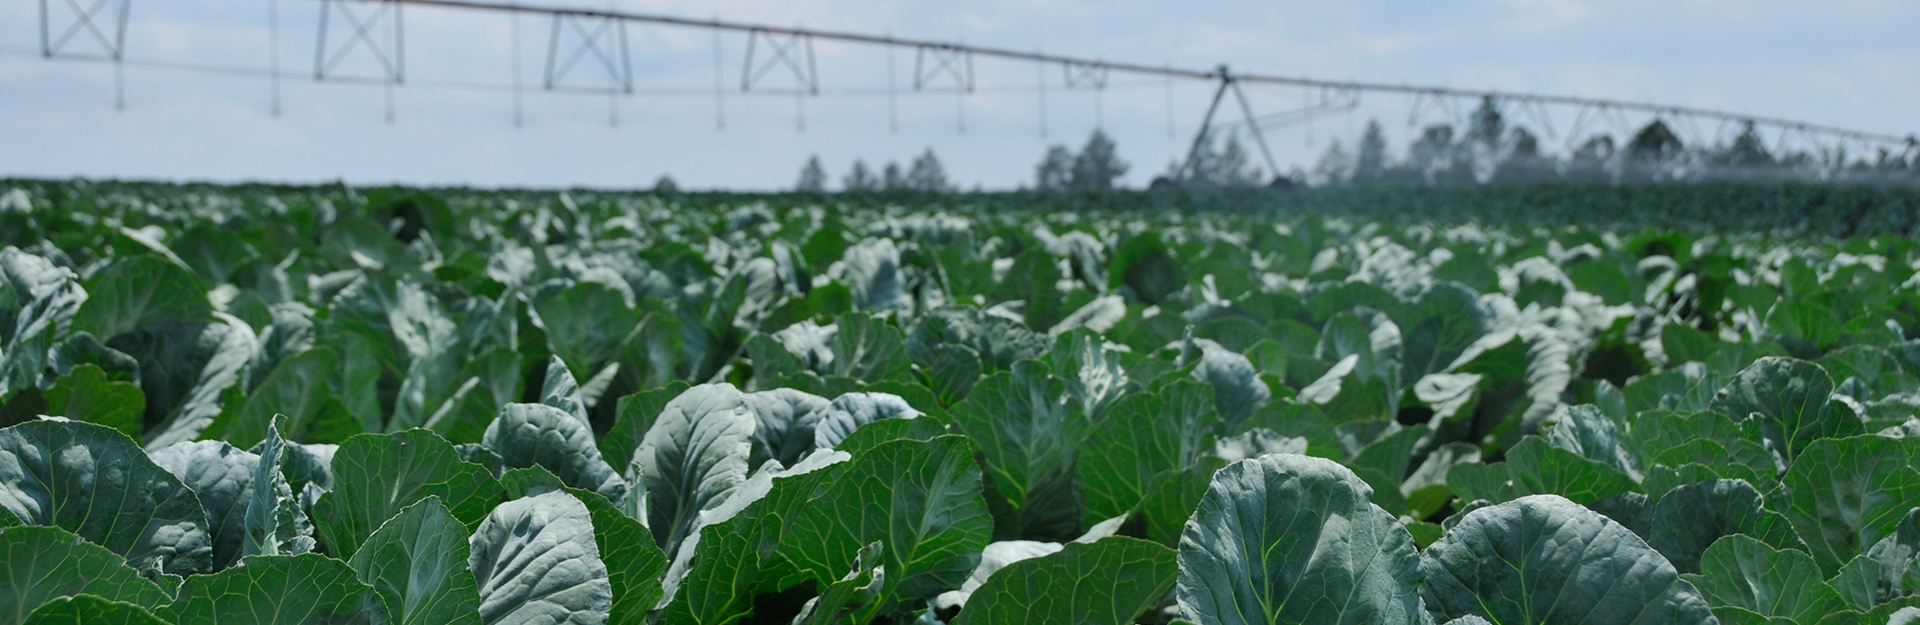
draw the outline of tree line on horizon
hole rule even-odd
[[[1353,150],[1334,139],[1310,171],[1267,172],[1254,163],[1235,126],[1199,138],[1190,162],[1175,158],[1153,185],[1246,188],[1265,186],[1452,186],[1560,183],[1621,184],[1788,179],[1836,181],[1920,181],[1920,155],[1897,155],[1883,149],[1871,155],[1850,154],[1843,148],[1773,152],[1750,120],[1730,142],[1713,145],[1688,145],[1664,119],[1654,119],[1621,142],[1608,133],[1594,134],[1562,157],[1543,150],[1540,137],[1523,124],[1509,123],[1494,98],[1484,98],[1462,131],[1447,123],[1426,126],[1409,144],[1403,156],[1394,157],[1378,119],[1370,119]],[[1118,189],[1131,165],[1119,157],[1117,145],[1102,129],[1095,129],[1078,152],[1060,143],[1048,147],[1035,169],[1031,186],[1022,183],[1020,190],[1057,191],[1102,191]],[[931,147],[904,168],[890,161],[877,174],[858,158],[839,184],[842,192],[957,192]],[[795,191],[808,193],[828,193],[828,175],[816,154],[804,164]]]

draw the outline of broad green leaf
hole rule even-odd
[[[246,530],[245,515],[253,495],[253,478],[260,458],[224,442],[214,441],[198,441],[179,444],[148,454],[154,463],[170,472],[193,491],[207,514],[213,549],[213,567],[220,570],[231,565],[240,557],[245,541]]]
[[[217,314],[214,322],[188,323],[168,321],[148,326],[113,338],[107,345],[138,359],[141,369],[141,389],[147,398],[144,445],[157,449],[197,438],[222,413],[228,391],[242,382],[256,347],[256,338],[251,329],[237,319]]]
[[[837,330],[829,344],[834,356],[826,374],[848,377],[865,382],[875,382],[904,374],[909,365],[903,335],[883,318],[861,313],[849,313],[836,319],[835,326]]]
[[[625,515],[606,499],[596,493],[570,488],[567,492],[587,507],[593,526],[596,545],[609,574],[609,585],[613,599],[608,622],[617,625],[639,625],[646,622],[647,614],[660,602],[662,593],[661,577],[668,565],[665,554],[653,544],[651,534],[642,523]]]
[[[1708,603],[1656,552],[1626,528],[1568,500],[1554,495],[1534,495],[1468,512],[1420,557],[1426,583],[1421,592],[1437,621],[1471,615],[1508,625],[1703,623],[1713,620]]]
[[[0,504],[23,524],[61,527],[126,558],[132,568],[184,575],[212,570],[214,555],[207,514],[192,490],[177,477],[152,461],[128,436],[105,426],[78,422],[34,421],[0,429]]]
[[[469,569],[469,539],[465,526],[449,513],[438,497],[430,497],[403,509],[374,532],[349,561],[360,581],[369,585],[383,597],[399,625],[476,624],[481,622],[478,610],[480,603],[475,577]]]
[[[1630,478],[1612,467],[1550,445],[1538,437],[1527,437],[1507,452],[1504,463],[1488,464],[1456,464],[1448,471],[1447,482],[1450,488],[1464,500],[1484,499],[1496,503],[1536,494],[1555,494],[1582,504],[1593,503],[1637,488]]]
[[[1856,601],[1862,609],[1903,597],[1920,595],[1920,508],[1909,512],[1902,520],[1895,532],[1881,539],[1859,558],[1850,561],[1835,578],[1863,582],[1848,584],[1848,590],[1863,601]]]
[[[501,486],[484,466],[461,461],[453,445],[429,431],[415,429],[391,434],[361,434],[342,443],[331,461],[332,488],[319,501],[313,512],[319,541],[331,555],[350,558],[380,525],[403,509],[430,496],[439,497],[457,519],[472,527],[501,499]]]
[[[1174,584],[1178,571],[1175,552],[1155,543],[1122,537],[1113,537],[1086,544],[1070,544],[1057,553],[1013,563],[995,573],[971,597],[955,625],[974,623],[1128,623],[1155,604]]]
[[[108,426],[130,436],[139,437],[143,428],[142,418],[145,406],[145,397],[137,386],[129,382],[109,381],[104,371],[95,364],[84,364],[75,367],[45,393],[49,415]]]
[[[1272,400],[1271,390],[1258,377],[1258,372],[1246,357],[1227,350],[1210,340],[1188,338],[1180,347],[1181,352],[1176,366],[1185,367],[1197,364],[1193,371],[1195,377],[1212,385],[1215,391],[1216,407],[1227,424],[1234,424],[1243,421]]]
[[[163,616],[178,625],[288,625],[375,624],[387,622],[388,609],[375,589],[359,581],[347,562],[312,553],[288,556],[252,556],[242,559],[239,565],[214,574],[190,576],[181,586],[175,602],[163,609]]]
[[[1129,377],[1120,360],[1120,355],[1111,350],[1104,339],[1090,331],[1076,331],[1064,335],[1055,341],[1047,359],[1053,370],[1066,382],[1068,391],[1079,403],[1082,413],[1095,422],[1103,421],[1107,408],[1123,397],[1129,391]]]
[[[1863,433],[1863,423],[1851,408],[1832,398],[1833,383],[1824,369],[1812,363],[1788,358],[1766,357],[1755,362],[1740,373],[1714,396],[1712,410],[1742,420],[1752,420],[1758,424],[1762,441],[1775,456],[1780,467],[1790,465],[1801,452],[1818,439],[1840,437]]]
[[[1750,536],[1735,534],[1720,539],[1705,551],[1700,561],[1702,573],[1683,576],[1713,605],[1742,608],[1767,617],[1786,617],[1797,623],[1815,623],[1828,614],[1845,609],[1846,605],[1838,593],[1824,582],[1824,577],[1811,557],[1801,551],[1789,549],[1778,550]]]
[[[998,372],[983,379],[966,399],[952,408],[949,415],[957,429],[978,444],[990,489],[989,502],[995,505],[995,539],[1064,540],[1078,534],[1082,516],[1076,484],[1075,459],[1089,426],[1075,404],[1069,402],[1065,382],[1054,376],[1043,361],[1021,361],[1010,371]]]
[[[557,356],[553,356],[548,363],[542,389],[540,403],[557,409],[576,418],[583,423],[590,423],[586,406],[582,399],[580,386],[566,364]]]
[[[928,351],[941,344],[964,346],[975,354],[986,372],[1009,370],[1015,361],[1043,356],[1054,342],[1046,334],[1038,333],[1015,321],[990,314],[975,307],[946,307],[929,311],[915,320],[906,343],[908,353],[916,363],[925,365]]]
[[[656,542],[671,558],[691,531],[698,512],[721,504],[747,476],[753,435],[758,423],[744,403],[743,394],[727,383],[694,386],[667,403],[633,457],[642,466],[649,507],[649,523]]]
[[[907,310],[911,305],[911,296],[906,292],[900,264],[900,253],[893,241],[887,238],[867,238],[846,249],[843,261],[846,271],[845,279],[853,294],[853,302],[855,310]]]
[[[1472,290],[1462,285],[1451,283],[1442,283],[1425,293],[1406,315],[1396,319],[1402,335],[1404,358],[1402,380],[1419,380],[1426,375],[1444,371],[1489,330],[1485,311]]]
[[[1845,562],[1893,532],[1907,512],[1920,504],[1920,474],[1910,466],[1900,441],[1874,436],[1816,440],[1807,445],[1783,477],[1780,489],[1769,495],[1769,500],[1778,497],[1784,505],[1780,508],[1825,574],[1835,574]]]
[[[665,594],[663,623],[732,623],[748,615],[756,592],[773,592],[780,577],[796,573],[775,554],[790,519],[799,518],[799,504],[842,476],[849,455],[844,452],[820,450],[785,471],[759,470],[720,506],[702,513],[695,531],[674,558],[662,582]]]
[[[172,625],[144,607],[133,603],[109,600],[90,594],[55,598],[43,604],[20,622],[24,625]]]
[[[1807,550],[1785,517],[1764,507],[1761,494],[1745,481],[1723,479],[1681,486],[1665,493],[1648,513],[1646,538],[1648,543],[1665,557],[1682,573],[1698,573],[1701,569],[1700,556],[1725,535],[1744,534],[1780,549]]]
[[[293,466],[295,475],[302,473],[300,465],[314,458],[298,444],[287,444],[279,435],[278,425],[283,417],[277,417],[269,426],[267,438],[255,448],[259,450],[250,486],[251,493],[244,514],[244,538],[241,555],[295,555],[311,551],[314,545],[312,524],[299,500],[295,496],[283,467]]]
[[[604,623],[614,602],[607,571],[596,543],[590,512],[580,501],[560,490],[502,503],[483,520],[471,537],[470,569],[478,582],[481,618],[486,625],[526,625],[552,623]]]
[[[632,460],[636,451],[668,402],[685,392],[689,387],[685,382],[676,380],[664,387],[640,392],[620,398],[617,403],[615,423],[611,429],[599,437],[599,445],[604,459],[616,466]]]
[[[774,389],[744,395],[743,402],[759,422],[753,435],[754,447],[749,466],[758,467],[768,459],[778,460],[784,466],[790,466],[815,447],[816,427],[828,412],[830,403],[824,398],[791,389]]]
[[[815,425],[812,449],[834,448],[863,426],[879,421],[891,419],[915,419],[923,415],[899,396],[884,393],[855,392],[841,394],[828,404]]]
[[[560,290],[544,291],[534,299],[531,311],[546,333],[549,347],[554,355],[564,361],[568,370],[583,372],[596,372],[617,355],[639,328],[644,315],[629,300],[629,296],[599,282],[581,281]]]
[[[898,440],[882,444],[853,459],[835,481],[803,500],[779,542],[778,553],[785,561],[823,586],[832,584],[854,565],[854,558],[863,545],[876,541],[884,541],[886,575],[878,603],[884,606],[917,605],[944,590],[958,586],[973,571],[993,529],[993,520],[981,495],[980,472],[973,459],[975,446],[962,436],[943,436],[927,441]]]
[[[505,466],[512,468],[543,466],[571,486],[598,492],[612,499],[623,497],[628,485],[602,458],[594,443],[592,430],[586,422],[547,404],[516,404],[508,405],[488,428],[483,438],[483,445],[501,456]]]
[[[882,606],[877,602],[885,579],[883,564],[884,542],[874,541],[863,547],[856,556],[854,565],[848,574],[835,581],[819,596],[806,602],[792,623],[796,625],[829,625],[842,622],[861,623],[870,621]]]
[[[41,604],[56,597],[83,594],[96,595],[107,600],[129,602],[145,608],[153,608],[171,601],[167,591],[125,565],[124,559],[108,550],[60,528],[17,526],[0,530],[0,624],[17,625]]]
[[[1426,623],[1417,588],[1420,581],[1419,554],[1410,535],[1387,512],[1370,503],[1372,490],[1349,470],[1329,460],[1289,454],[1275,454],[1239,462],[1217,472],[1180,540],[1177,597],[1181,617],[1208,625],[1291,623]]]
[[[351,436],[362,432],[361,425],[330,391],[329,380],[337,371],[337,359],[328,348],[315,348],[282,361],[258,388],[253,390],[237,414],[222,414],[204,434],[232,443],[237,447],[248,448],[265,439],[268,426],[276,415],[286,415],[284,436],[303,443],[339,443]]]
[[[1107,410],[1106,416],[1092,427],[1083,448],[1099,452],[1080,455],[1076,467],[1085,495],[1086,510],[1081,517],[1088,524],[1129,512],[1143,500],[1154,477],[1164,471],[1177,470],[1194,463],[1206,450],[1219,416],[1213,409],[1212,390],[1197,381],[1182,380],[1153,393],[1135,393],[1124,397]]]
[[[83,283],[88,297],[73,317],[73,330],[108,339],[163,321],[191,323],[210,320],[213,310],[204,285],[185,268],[154,255],[136,255],[117,260]]]
[[[1146,528],[1145,533],[1147,538],[1171,548],[1177,548],[1186,524],[1209,489],[1214,473],[1230,463],[1213,456],[1202,456],[1196,463],[1180,469],[1164,471],[1156,475],[1148,484],[1145,496],[1134,512]]]
[[[983,367],[979,357],[969,348],[958,344],[940,343],[926,348],[925,354],[917,361],[922,377],[943,406],[950,406],[964,398],[978,381],[983,371]]]
[[[1678,324],[1668,324],[1660,327],[1659,339],[1671,367],[1688,362],[1707,362],[1723,343],[1716,337],[1712,337],[1692,327]]]
[[[1618,425],[1595,405],[1584,404],[1559,411],[1551,419],[1552,425],[1545,437],[1550,445],[1611,466],[1624,474],[1635,476],[1639,475],[1638,460],[1631,454]]]

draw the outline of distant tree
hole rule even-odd
[[[1566,177],[1569,181],[1590,183],[1601,182],[1610,182],[1612,178],[1611,168],[1617,151],[1614,139],[1609,135],[1602,134],[1590,138],[1574,151],[1567,165]]]
[[[1506,138],[1506,123],[1497,101],[1489,96],[1484,98],[1472,114],[1463,144],[1457,147],[1461,153],[1457,156],[1468,161],[1476,181],[1483,181],[1491,178],[1504,158],[1508,146],[1503,143]]]
[[[1681,140],[1662,120],[1656,119],[1634,134],[1628,145],[1622,175],[1627,180],[1637,182],[1656,182],[1666,180],[1676,175],[1675,166],[1685,153],[1685,147]]]
[[[1354,159],[1343,147],[1338,140],[1334,140],[1318,161],[1307,181],[1316,186],[1334,186],[1346,184],[1351,177],[1354,166]]]
[[[901,170],[897,162],[890,162],[883,168],[882,183],[882,189],[886,191],[897,191],[907,189],[906,179]]]
[[[1491,150],[1499,150],[1506,131],[1506,124],[1497,101],[1487,95],[1472,114],[1465,140],[1470,144],[1479,145]]]
[[[1036,167],[1036,190],[1059,190],[1067,188],[1070,183],[1075,156],[1064,145],[1054,145],[1049,147],[1042,161]]]
[[[1189,181],[1205,186],[1259,186],[1265,177],[1261,169],[1250,162],[1249,154],[1239,140],[1237,133],[1227,133],[1217,150],[1214,146],[1214,136],[1202,137],[1200,148],[1194,155],[1194,162],[1187,173]]]
[[[1740,167],[1761,167],[1773,164],[1774,160],[1773,156],[1766,147],[1753,121],[1745,121],[1741,132],[1726,150],[1723,157],[1725,164]]]
[[[1552,158],[1542,154],[1537,137],[1525,127],[1514,127],[1509,132],[1506,141],[1509,148],[1488,182],[1494,184],[1513,184],[1547,182],[1558,175]]]
[[[1110,190],[1114,188],[1116,180],[1125,175],[1130,165],[1117,157],[1115,144],[1102,130],[1095,129],[1088,141],[1077,156],[1073,157],[1069,180],[1069,187],[1086,190]],[[1050,149],[1049,157],[1053,156]]]
[[[880,190],[881,182],[861,160],[856,159],[849,172],[842,180],[843,188],[849,192],[870,192]]]
[[[679,189],[674,179],[668,174],[663,173],[656,181],[652,189],[653,193],[666,194],[678,193]]]
[[[1656,119],[1645,126],[1635,134],[1628,146],[1628,156],[1631,160],[1646,162],[1664,162],[1679,157],[1684,151],[1684,145],[1677,135],[1662,120]]]
[[[1377,120],[1370,119],[1360,140],[1350,179],[1353,184],[1371,184],[1379,182],[1385,174],[1387,167],[1387,146],[1382,129]]]
[[[905,180],[905,186],[910,190],[933,192],[950,192],[955,189],[948,179],[943,167],[930,148],[914,160]]]
[[[795,190],[802,193],[823,193],[826,189],[826,173],[817,155],[809,157],[801,172]]]
[[[1452,157],[1454,129],[1451,125],[1438,124],[1425,127],[1420,137],[1408,146],[1407,166],[1425,177],[1430,178],[1434,172],[1444,167]]]

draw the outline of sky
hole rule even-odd
[[[818,156],[836,184],[857,158],[876,169],[933,150],[961,188],[1003,189],[1030,183],[1049,144],[1078,148],[1097,127],[1112,135],[1130,168],[1123,183],[1141,187],[1184,154],[1215,87],[1212,83],[1113,73],[1102,90],[1068,85],[1063,67],[976,58],[973,93],[956,93],[951,75],[915,89],[916,51],[820,41],[812,46],[820,94],[796,98],[794,72],[777,65],[741,92],[749,41],[745,34],[640,24],[625,27],[634,93],[609,96],[607,72],[588,56],[544,90],[550,45],[566,54],[579,42],[568,24],[555,47],[549,18],[416,6],[404,10],[405,84],[391,90],[373,80],[383,71],[364,47],[351,49],[321,82],[313,78],[322,4],[317,0],[130,0],[122,108],[117,110],[114,66],[40,57],[40,2],[0,0],[0,176],[474,186],[644,188],[666,173],[687,189],[768,190],[791,187],[808,157]],[[1614,98],[1728,110],[1900,135],[1920,130],[1920,6],[1910,1],[1832,0],[1817,3],[1762,0],[1478,0],[1431,2],[980,0],[949,2],[827,0],[519,0],[526,5],[604,9],[879,34],[1195,69],[1227,64],[1237,72]],[[1351,147],[1369,119],[1379,119],[1397,153],[1421,126],[1458,120],[1429,105],[1416,115],[1405,95],[1366,94],[1357,107],[1266,134],[1281,169],[1310,169],[1335,140]],[[1293,88],[1248,87],[1256,114],[1279,113],[1312,105],[1318,93]],[[1531,123],[1550,148],[1566,144],[1575,109],[1558,109]],[[62,55],[100,54],[102,48],[85,34],[65,44]],[[73,19],[64,2],[48,2],[55,34]],[[335,13],[327,43],[337,47],[348,30]],[[277,87],[266,77],[276,53],[282,77]],[[754,42],[754,62],[767,61],[765,40]],[[234,68],[230,73],[185,70],[185,66]],[[516,55],[521,89],[516,113]]]

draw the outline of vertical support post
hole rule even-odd
[[[716,118],[716,130],[724,131],[725,127],[724,104],[724,86],[721,31],[717,26],[719,22],[716,14],[714,21],[716,26],[713,30],[714,38],[714,67]]]
[[[510,34],[513,89],[514,121],[515,128],[524,128],[523,106],[520,25],[519,13],[516,9],[510,13]]]
[[[1188,178],[1190,170],[1196,168],[1199,151],[1206,142],[1210,140],[1211,120],[1226,92],[1233,80],[1226,66],[1222,65],[1219,69],[1221,84],[1217,90],[1203,118],[1202,123],[1197,131],[1186,159],[1176,174],[1177,179],[1184,180]]]
[[[891,44],[891,37],[890,32],[887,37],[889,44],[887,48],[887,59],[889,115],[889,132],[897,134],[899,128],[897,110],[897,84],[895,62],[895,46]]]
[[[278,23],[277,0],[268,0],[269,54],[271,93],[270,108],[272,117],[278,118],[281,113],[280,74],[280,48],[278,38]]]
[[[1277,178],[1280,174],[1277,164],[1264,138],[1264,134],[1256,122],[1249,103],[1237,81],[1233,81],[1231,84],[1244,114],[1245,120],[1270,168],[1269,174]]]
[[[1045,69],[1045,63],[1036,63],[1039,127],[1040,136],[1043,140],[1048,137],[1046,102],[1046,82],[1044,77]],[[1043,54],[1040,50],[1036,50],[1036,57]]]

